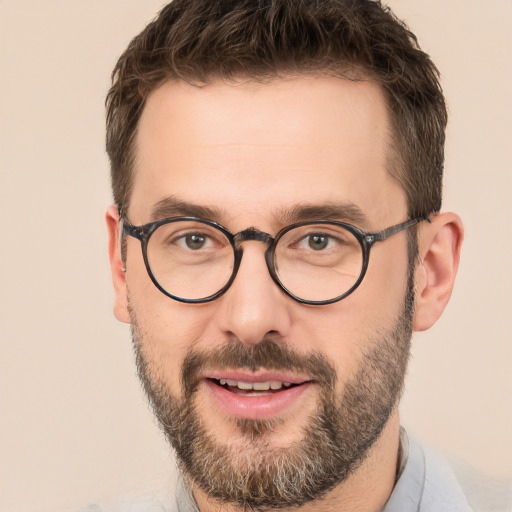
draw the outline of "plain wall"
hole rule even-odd
[[[104,99],[113,65],[123,49],[164,4],[156,0],[0,0],[0,512],[48,512],[74,507],[96,498],[152,485],[156,481],[164,486],[175,465],[138,388],[128,329],[114,320],[103,216],[110,199],[107,157],[104,152]],[[511,171],[512,1],[500,0],[482,2],[462,0],[394,0],[389,3],[407,21],[440,68],[450,111],[447,147],[444,209],[457,211],[465,221],[466,237],[458,281],[445,315],[433,329],[414,337],[414,353],[402,406],[403,420],[410,432],[436,446],[464,456],[473,465],[496,476],[512,476],[512,344],[510,322],[512,312]]]

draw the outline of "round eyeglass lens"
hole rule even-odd
[[[288,230],[281,236],[277,244],[274,257],[274,264],[277,275],[283,286],[294,295],[304,300],[313,301],[319,301],[330,300],[340,296],[349,291],[356,283],[360,276],[363,266],[363,250],[357,237],[349,230],[341,226],[333,224],[308,224]]]
[[[150,235],[147,246],[147,259],[153,277],[164,290],[175,297],[191,300],[207,298],[221,290],[227,283],[232,275],[234,263],[234,251],[228,239],[222,231],[208,224],[195,221],[176,221],[161,225]]]

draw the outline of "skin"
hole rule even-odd
[[[337,220],[350,221],[366,231],[377,231],[407,219],[407,206],[403,188],[386,170],[390,129],[384,99],[377,85],[367,82],[355,83],[331,77],[304,77],[277,80],[269,84],[214,82],[200,89],[178,81],[168,82],[150,95],[139,122],[133,190],[127,215],[135,226],[153,221],[155,206],[168,197],[216,210],[214,219],[235,233],[252,226],[273,235],[290,221],[286,213],[300,205],[354,204],[365,217],[357,220],[336,216]],[[343,396],[343,382],[355,374],[374,334],[393,327],[400,310],[407,283],[407,254],[406,233],[401,233],[373,247],[366,278],[355,292],[339,303],[318,307],[301,305],[288,297],[272,282],[264,261],[265,245],[253,241],[245,242],[243,260],[235,282],[223,296],[209,304],[187,305],[168,299],[151,283],[143,263],[139,242],[128,236],[126,263],[120,260],[117,208],[107,210],[112,272],[116,295],[114,312],[119,321],[131,323],[127,300],[137,317],[148,361],[176,396],[181,396],[179,377],[182,362],[190,349],[214,349],[235,338],[247,344],[257,344],[268,334],[289,344],[300,353],[321,352],[334,366],[338,375],[338,395]],[[438,319],[449,299],[456,271],[463,232],[459,217],[445,212],[419,227],[419,260],[415,273],[416,307],[413,327],[417,330],[427,329]],[[328,494],[321,504],[312,502],[300,510],[323,510],[380,511],[392,491],[398,450],[399,420],[396,409],[365,461],[351,477]],[[279,425],[268,439],[271,447],[286,447],[300,440],[300,431],[316,407],[317,390],[314,385],[279,413]],[[227,415],[218,408],[204,387],[198,388],[197,403],[201,416],[220,443],[226,441],[243,446],[243,435]],[[218,506],[198,489],[192,489],[201,511],[218,510]]]

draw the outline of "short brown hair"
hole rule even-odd
[[[148,95],[169,79],[180,79],[199,85],[218,79],[231,80],[239,78],[266,81],[286,75],[326,74],[352,80],[371,80],[381,87],[386,98],[392,129],[388,169],[401,183],[406,193],[410,217],[425,216],[440,208],[447,114],[437,69],[427,54],[420,49],[414,34],[379,1],[367,0],[174,0],[131,42],[115,66],[112,76],[112,86],[107,97],[107,150],[110,160],[114,199],[119,208],[127,208],[131,192],[134,158],[134,143],[138,122]]]

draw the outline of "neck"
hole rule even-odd
[[[377,512],[381,511],[393,491],[396,478],[400,433],[398,413],[395,411],[387,423],[381,435],[371,448],[366,458],[359,468],[343,482],[320,499],[311,501],[299,508],[287,509],[278,509],[282,512],[335,512]],[[220,504],[210,499],[198,487],[192,486],[193,493],[200,512],[243,512],[240,508],[226,504]]]

